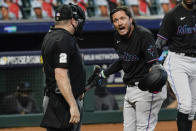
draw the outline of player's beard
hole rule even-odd
[[[185,0],[183,0],[183,2],[186,6],[187,8],[192,9],[193,9],[194,5],[192,4],[195,3],[195,0],[192,0],[192,3],[191,4],[189,3]]]
[[[193,9],[196,10],[196,0],[193,0]]]
[[[130,33],[132,30],[131,26],[132,28],[131,23],[128,27],[128,30],[126,34],[122,35],[119,34],[121,37],[127,39],[128,37],[129,39]]]

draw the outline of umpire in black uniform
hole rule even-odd
[[[84,96],[85,84],[85,72],[77,41],[77,37],[81,30],[85,21],[85,15],[83,11],[80,7],[76,5],[71,4],[69,5],[63,5],[58,8],[56,12],[55,19],[55,26],[50,28],[49,32],[45,36],[42,47],[42,54],[43,60],[44,70],[46,77],[46,87],[44,101],[45,108],[44,110],[45,114],[41,123],[41,127],[47,128],[47,131],[80,131],[81,111],[81,106],[80,99]],[[47,98],[50,100],[47,102]]]

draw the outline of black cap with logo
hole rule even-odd
[[[72,10],[70,6],[68,5],[62,5],[58,7],[56,11],[55,18],[56,21],[58,21],[70,19],[73,17],[72,12]]]

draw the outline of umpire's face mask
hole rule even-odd
[[[81,39],[82,32],[83,30],[83,26],[85,22],[85,20],[83,19],[79,19],[75,20],[78,21],[78,24],[76,28],[75,29],[74,35],[80,39]]]
[[[83,31],[83,26],[85,22],[85,14],[83,10],[78,6],[76,5],[70,4],[70,5],[72,9],[72,15],[73,17],[78,23],[77,27],[74,27],[75,30],[74,35],[80,39],[81,39],[82,29]]]

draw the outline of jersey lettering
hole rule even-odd
[[[67,54],[65,53],[60,53],[59,58],[59,63],[67,63]]]
[[[128,62],[133,61],[139,61],[139,57],[135,54],[130,54],[126,52],[122,52],[124,53],[118,53],[120,59],[124,61],[130,61]]]
[[[178,26],[178,29],[177,34],[180,35],[181,34],[182,35],[187,34],[196,33],[196,23],[194,27],[189,27],[186,25],[182,26]]]

